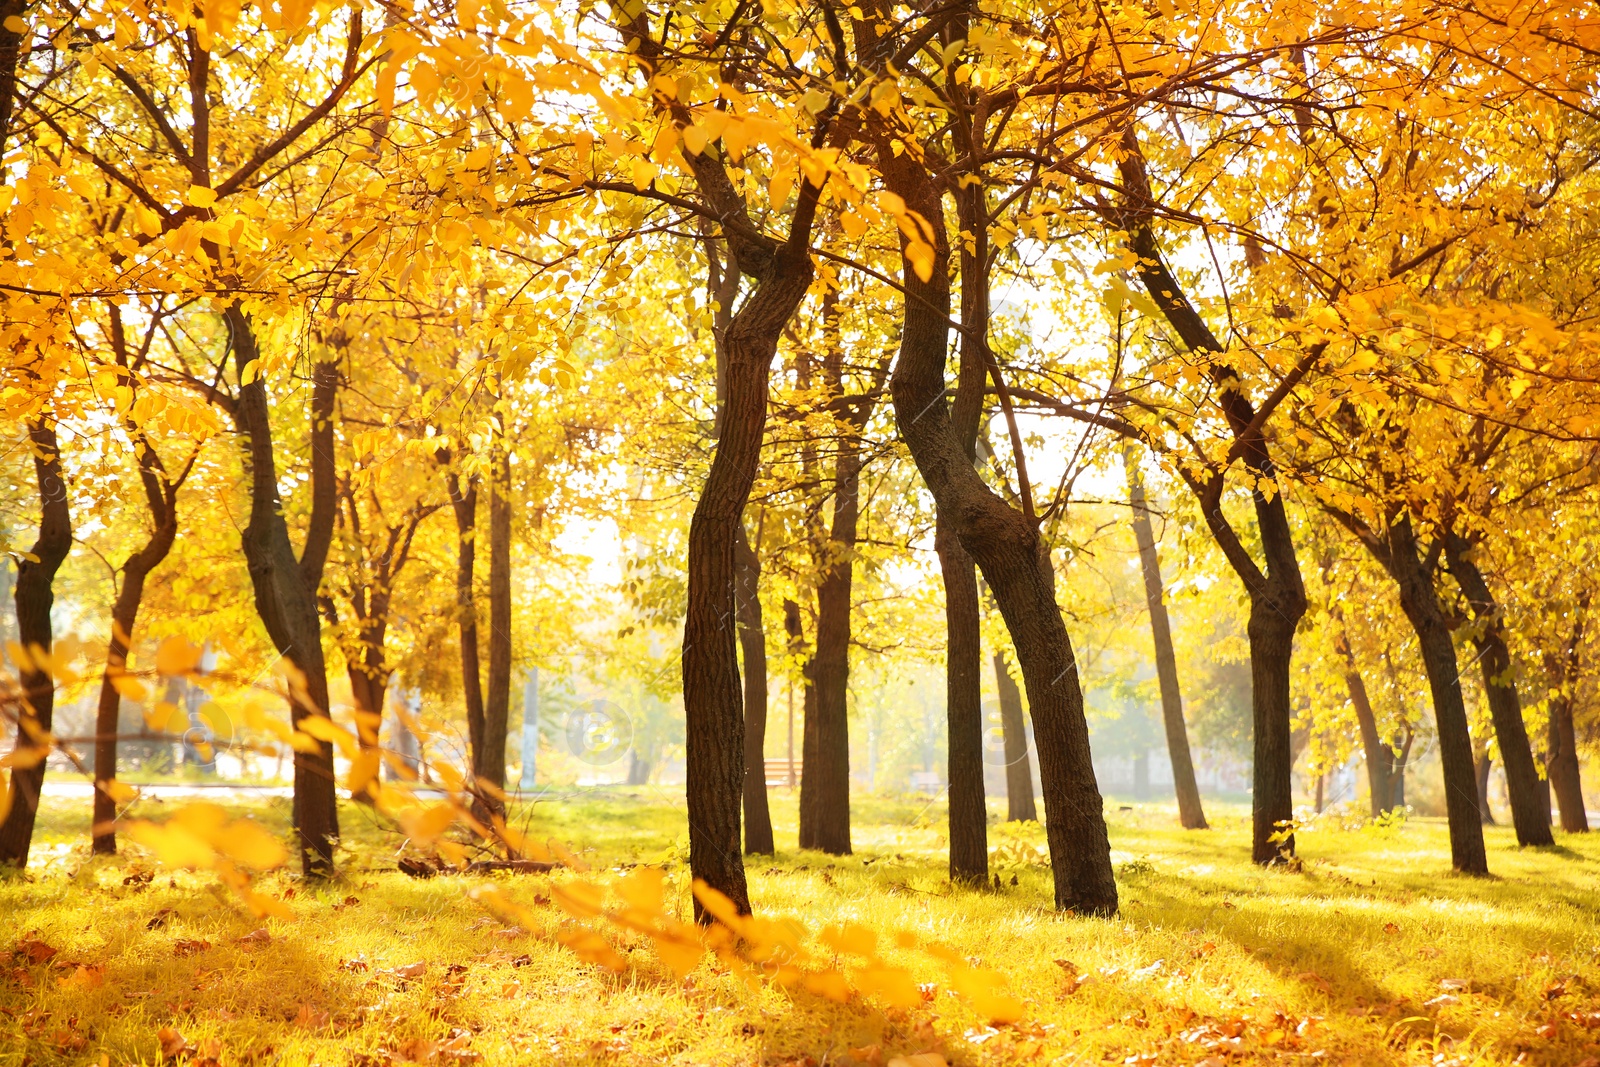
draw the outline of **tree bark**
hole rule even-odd
[[[947,692],[949,832],[949,877],[954,884],[979,885],[988,880],[987,819],[983,774],[983,732],[981,698],[981,645],[978,585],[973,561],[947,523],[939,522],[934,540],[944,584],[947,628]]]
[[[765,742],[768,696],[768,682],[763,611],[759,596],[760,563],[741,521],[736,530],[736,613],[743,659],[745,742],[745,768],[743,782],[743,811],[745,823],[745,854],[770,855],[776,852],[766,785]]]
[[[1335,611],[1335,617],[1341,628],[1335,639],[1336,650],[1345,661],[1344,676],[1348,693],[1357,718],[1369,780],[1371,816],[1375,819],[1387,812],[1393,806],[1395,758],[1394,750],[1381,740],[1369,694],[1355,660],[1354,653],[1342,628],[1342,622]]]
[[[465,711],[474,772],[481,762],[484,743],[484,701],[481,671],[477,613],[474,585],[478,483],[477,475],[470,476],[464,487],[457,471],[447,469],[445,476],[458,534],[455,585],[458,637]]]
[[[315,574],[303,568],[291,545],[279,492],[265,381],[259,376],[240,388],[233,413],[244,442],[244,462],[250,486],[251,513],[241,541],[253,587],[256,607],[276,650],[298,671],[297,684],[292,684],[291,719],[296,727],[309,716],[328,716],[328,688],[316,601],[321,560],[306,559],[319,565]],[[314,752],[294,751],[294,817],[304,874],[310,879],[330,876],[333,868],[332,848],[338,829],[331,746],[321,741]],[[260,357],[253,326],[237,301],[224,312],[242,383],[247,367]],[[323,497],[320,483],[312,487],[314,505]],[[313,411],[321,406],[313,397]],[[314,477],[320,466],[313,461]]]
[[[1544,784],[1540,779],[1523,719],[1505,632],[1505,619],[1478,565],[1471,559],[1471,547],[1460,538],[1446,534],[1449,569],[1466,598],[1475,618],[1474,644],[1478,649],[1484,687],[1506,776],[1514,827],[1520,846],[1554,845]]]
[[[1472,745],[1455,650],[1448,623],[1436,595],[1431,562],[1420,557],[1409,517],[1403,515],[1391,520],[1381,543],[1362,538],[1397,582],[1402,608],[1417,635],[1433,701],[1444,782],[1453,866],[1463,873],[1480,875],[1489,873],[1479,814]]]
[[[1206,480],[1190,479],[1209,529],[1252,602],[1247,631],[1251,650],[1253,743],[1252,860],[1263,865],[1277,862],[1294,854],[1292,780],[1289,695],[1294,631],[1308,604],[1277,472],[1256,407],[1242,389],[1236,372],[1219,358],[1210,362],[1207,370],[1235,442],[1233,450],[1256,479],[1251,493],[1264,567],[1258,565],[1226,517],[1221,503],[1227,466],[1213,469]],[[1226,350],[1196,309],[1164,262],[1153,228],[1155,203],[1134,130],[1131,124],[1125,133],[1119,167],[1126,193],[1124,210],[1140,281],[1189,350],[1220,356]],[[1308,350],[1301,365],[1308,370],[1325,347],[1325,342]]]
[[[512,602],[510,550],[511,546],[511,478],[508,452],[502,439],[495,444],[489,486],[489,642],[486,687],[483,708],[483,743],[476,755],[474,775],[492,785],[488,807],[498,809],[501,803],[493,792],[504,789],[511,686],[512,644],[511,626]]]
[[[1101,796],[1096,785],[1077,667],[1055,595],[1053,566],[1035,520],[1011,507],[982,482],[954,428],[944,400],[951,294],[948,274],[949,244],[940,198],[923,163],[906,151],[897,155],[886,133],[879,138],[877,157],[887,187],[922,217],[931,239],[933,264],[927,280],[922,279],[905,253],[910,245],[902,232],[902,343],[891,386],[898,426],[933,497],[941,522],[948,522],[983,573],[1010,632],[1023,674],[1035,725],[1057,908],[1098,915],[1114,914],[1118,905]]]
[[[1021,695],[1003,652],[996,650],[993,659],[999,702],[1005,760],[1009,821],[1037,821],[1037,814]]]
[[[1133,445],[1127,443],[1123,450],[1123,461],[1128,482],[1133,526],[1140,559],[1152,635],[1165,731],[1181,825],[1187,829],[1208,829],[1197,783],[1188,739],[1169,618],[1165,603],[1159,555],[1150,518],[1144,484]]]
[[[40,504],[40,519],[37,537],[30,551],[33,558],[19,558],[14,597],[19,642],[26,653],[37,649],[49,653],[54,645],[50,613],[54,602],[53,581],[72,544],[71,517],[55,424],[48,415],[38,415],[27,423]],[[0,827],[0,867],[26,868],[49,751],[45,739],[52,727],[55,690],[52,675],[27,659],[17,665],[22,698],[13,752],[18,758],[10,773],[10,806]]]
[[[1489,801],[1489,781],[1492,769],[1492,761],[1486,746],[1475,767],[1476,781],[1476,789],[1479,817],[1482,825],[1496,825]]]
[[[1576,619],[1565,646],[1558,655],[1548,657],[1554,688],[1549,704],[1548,745],[1549,779],[1558,804],[1562,830],[1569,832],[1588,832],[1589,828],[1581,787],[1580,763],[1577,754],[1572,687],[1577,684],[1579,672],[1579,651],[1582,645],[1588,605],[1588,594],[1580,596],[1576,611]]]

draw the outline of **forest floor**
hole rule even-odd
[[[614,926],[604,936],[626,954],[619,974],[582,961],[558,940],[575,923],[551,901],[551,889],[579,876],[567,871],[412,879],[393,871],[398,837],[362,808],[345,805],[343,874],[314,889],[283,873],[266,876],[257,887],[287,901],[293,920],[253,918],[210,872],[171,873],[134,854],[90,861],[86,802],[48,796],[32,874],[0,883],[0,1064],[196,1064],[566,1063],[780,1065],[1066,1063],[1227,1067],[1238,1063],[1600,1066],[1600,836],[1559,835],[1555,849],[1518,850],[1507,828],[1488,829],[1491,879],[1453,876],[1442,821],[1361,828],[1327,816],[1299,835],[1300,869],[1263,871],[1247,863],[1247,808],[1213,805],[1211,831],[1183,833],[1165,806],[1112,804],[1109,820],[1123,908],[1119,918],[1101,921],[1054,914],[1037,825],[991,826],[1000,889],[952,890],[944,874],[942,804],[858,797],[851,858],[788,850],[750,863],[751,896],[759,915],[795,918],[812,932],[845,921],[944,945],[973,964],[1001,973],[1023,1006],[1022,1019],[997,1027],[946,986],[946,971],[928,954],[884,952],[925,985],[917,1006],[897,1009],[856,991],[843,1001],[734,974],[710,955],[682,980],[651,956],[646,942]],[[531,836],[563,840],[592,866],[589,882],[636,863],[666,867],[669,909],[688,915],[685,820],[672,794],[650,787],[547,797],[518,812]],[[471,892],[491,882],[535,917],[531,933],[486,910]],[[267,797],[229,804],[286,834],[289,801]],[[795,840],[795,801],[781,790],[773,794],[778,841]],[[180,804],[142,801],[146,818]]]

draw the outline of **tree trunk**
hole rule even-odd
[[[112,631],[97,705],[94,770],[96,787],[93,800],[92,853],[104,855],[115,854],[116,801],[106,787],[116,778],[121,696],[113,681],[125,671],[128,654],[148,575],[168,554],[175,540],[177,529],[175,512],[168,511],[165,516],[155,515],[158,524],[146,544],[128,558],[122,569],[123,581],[112,609]]]
[[[478,481],[475,475],[469,478],[464,489],[459,475],[454,471],[446,471],[446,482],[458,533],[455,587],[458,635],[464,702],[472,764],[475,772],[483,758],[485,713],[481,671],[477,613],[474,586]]]
[[[1208,825],[1204,815],[1188,740],[1169,618],[1165,603],[1159,556],[1148,509],[1144,485],[1133,446],[1129,444],[1123,448],[1123,460],[1129,487],[1132,521],[1139,553],[1153,642],[1167,745],[1171,763],[1181,825],[1187,829],[1206,829]]]
[[[1475,770],[1476,776],[1476,789],[1479,817],[1482,825],[1497,825],[1493,816],[1489,800],[1489,781],[1492,769],[1492,760],[1485,745],[1484,752],[1478,760]]]
[[[804,298],[814,273],[804,240],[785,244],[773,257],[764,277],[730,324],[725,341],[728,359],[724,420],[708,474],[691,520],[688,550],[688,593],[682,657],[686,728],[686,784],[690,831],[690,864],[693,875],[728,897],[741,914],[751,909],[740,849],[740,816],[745,762],[743,699],[734,626],[726,625],[735,614],[734,544],[758,465],[766,421],[770,368],[780,335]],[[711,920],[697,898],[695,918],[703,923]],[[812,186],[802,188],[803,204]]]
[[[942,204],[923,163],[907,152],[896,154],[887,136],[880,137],[877,156],[888,189],[903,198],[931,230],[934,262],[924,281],[905,254],[909,246],[902,232],[903,321],[900,353],[891,384],[898,426],[936,503],[940,520],[948,523],[982,571],[1011,634],[1025,682],[1037,740],[1057,908],[1098,915],[1114,914],[1118,904],[1100,791],[1095,780],[1077,666],[1054,591],[1055,572],[1035,519],[1014,509],[983,483],[956,433],[944,401],[951,296],[948,269],[949,248]]]
[[[981,699],[981,646],[978,586],[973,562],[947,523],[939,522],[935,542],[944,583],[947,630],[947,688],[949,835],[949,877],[954,884],[980,885],[988,880],[987,821],[983,774],[983,729]]]
[[[1291,772],[1293,760],[1291,733],[1292,711],[1289,682],[1294,631],[1297,620],[1279,611],[1272,601],[1264,598],[1252,600],[1247,630],[1251,652],[1254,774],[1252,858],[1258,864],[1272,863],[1293,855],[1294,845],[1292,830],[1293,809]]]
[[[300,673],[299,684],[292,686],[291,721],[296,726],[310,716],[327,716],[329,706],[327,681],[315,595],[320,575],[303,571],[291,545],[279,492],[265,382],[259,376],[239,390],[234,415],[244,442],[244,461],[251,492],[251,513],[241,540],[259,614],[277,651]],[[321,741],[313,752],[294,751],[294,819],[299,841],[303,873],[310,878],[331,876],[333,839],[339,834],[331,746]],[[240,376],[260,356],[253,329],[240,304],[235,302],[225,312]],[[313,486],[314,505],[321,486]]]
[[[1348,693],[1357,718],[1369,780],[1371,816],[1376,819],[1390,809],[1393,802],[1394,751],[1381,740],[1367,688],[1355,661],[1353,652],[1342,630],[1336,638],[1336,649],[1345,660],[1344,676]]]
[[[1551,701],[1549,726],[1550,780],[1559,808],[1561,827],[1566,832],[1587,832],[1589,828],[1581,789],[1580,766],[1577,754],[1572,704],[1569,696],[1560,696]]]
[[[1028,744],[1020,691],[1012,675],[1003,651],[996,651],[993,658],[999,702],[1005,759],[1009,821],[1037,821],[1037,814],[1031,770],[1028,755]]]
[[[1433,701],[1446,798],[1453,866],[1460,872],[1479,875],[1489,873],[1479,814],[1472,745],[1453,641],[1434,587],[1432,568],[1420,556],[1409,518],[1402,516],[1390,522],[1383,545],[1376,549],[1380,561],[1397,582],[1402,607],[1417,635]]]
[[[736,529],[736,614],[743,659],[745,742],[745,768],[743,782],[743,811],[745,823],[745,854],[770,855],[776,852],[765,780],[765,737],[768,697],[768,682],[763,611],[759,596],[760,561],[749,541],[742,521]]]
[[[504,789],[511,686],[512,645],[511,624],[512,607],[511,570],[511,479],[508,453],[502,440],[496,444],[489,487],[489,643],[486,688],[483,707],[483,741],[474,766],[474,776],[490,783],[496,791]],[[501,802],[491,793],[489,808],[498,809]]]
[[[1469,603],[1477,625],[1473,640],[1478,650],[1483,682],[1505,771],[1512,815],[1518,843],[1525,846],[1553,845],[1547,799],[1531,749],[1516,688],[1510,652],[1506,642],[1504,617],[1480,569],[1470,557],[1470,546],[1458,537],[1448,536],[1447,543],[1450,571]]]
[[[1549,702],[1548,745],[1548,774],[1559,808],[1562,829],[1568,832],[1587,832],[1589,828],[1581,787],[1580,763],[1578,758],[1573,711],[1573,687],[1577,684],[1579,673],[1579,651],[1582,646],[1589,597],[1586,593],[1580,596],[1575,612],[1576,620],[1561,654],[1547,657],[1554,690]]]
[[[64,478],[55,423],[43,414],[29,421],[27,426],[40,502],[40,519],[37,537],[30,551],[33,558],[18,558],[14,595],[19,643],[27,653],[37,649],[49,653],[54,645],[50,613],[54,602],[53,579],[70,551],[72,535],[67,486]],[[55,690],[51,673],[37,668],[27,657],[17,665],[22,697],[13,752],[18,758],[11,771],[9,787],[10,807],[0,825],[0,867],[26,868],[49,751],[45,739],[52,727]]]
[[[833,507],[828,536],[823,546],[821,574],[817,592],[817,631],[811,678],[816,694],[815,753],[807,749],[799,812],[801,846],[836,855],[851,854],[848,701],[853,592],[853,571],[859,520],[859,481],[862,465],[858,432],[870,409],[868,404],[841,426],[833,473]],[[830,290],[823,300],[823,324],[827,343],[823,371],[828,396],[836,402],[844,397],[843,348],[838,329],[836,290]],[[812,718],[808,713],[806,738],[813,739]]]

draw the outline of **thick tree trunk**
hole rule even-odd
[[[1526,730],[1505,633],[1505,619],[1478,565],[1470,558],[1470,546],[1457,537],[1448,538],[1449,569],[1467,599],[1477,623],[1473,641],[1478,649],[1484,687],[1506,776],[1514,827],[1520,845],[1553,845],[1545,783],[1541,781]]]
[[[944,584],[947,631],[947,688],[949,835],[949,873],[952,883],[978,885],[987,881],[987,819],[983,774],[983,729],[981,699],[981,645],[978,585],[973,562],[948,524],[940,521],[934,538]]]
[[[54,602],[53,579],[70,551],[72,531],[68,500],[55,425],[48,416],[38,416],[28,422],[28,437],[33,456],[40,506],[40,520],[37,537],[30,551],[33,558],[19,558],[14,597],[19,642],[26,652],[37,648],[49,654],[54,644],[50,613]],[[45,740],[52,727],[55,690],[52,676],[27,661],[17,664],[22,700],[13,752],[18,758],[10,773],[10,807],[0,825],[0,867],[26,867],[49,750]]]
[[[1551,700],[1549,725],[1550,781],[1559,809],[1561,828],[1568,832],[1587,832],[1589,828],[1581,789],[1580,764],[1577,755],[1572,703],[1569,696],[1559,696]]]
[[[1382,543],[1366,542],[1397,583],[1402,607],[1416,634],[1429,681],[1434,708],[1445,792],[1453,865],[1460,872],[1479,875],[1489,873],[1479,814],[1472,745],[1453,641],[1435,590],[1431,566],[1420,557],[1409,518],[1403,516],[1392,520]]]
[[[741,521],[736,530],[736,615],[743,658],[745,741],[745,768],[743,782],[743,811],[745,823],[745,854],[768,855],[776,852],[765,780],[765,738],[768,697],[768,680],[763,612],[759,596],[760,563]]]
[[[941,521],[948,523],[982,571],[1011,634],[1023,675],[1035,726],[1057,907],[1098,915],[1114,914],[1118,904],[1101,797],[1095,779],[1081,689],[1072,649],[1055,595],[1053,566],[1034,519],[1015,510],[985,485],[959,439],[944,401],[951,296],[948,274],[949,248],[941,201],[923,164],[907,151],[897,155],[885,136],[879,144],[878,161],[887,186],[926,222],[933,245],[932,269],[924,282],[903,252],[902,346],[891,384],[898,426],[932,495]]]
[[[326,672],[315,595],[320,573],[313,575],[303,571],[291,545],[279,492],[265,382],[259,377],[239,389],[234,416],[244,440],[244,459],[251,492],[251,513],[241,541],[254,591],[256,608],[276,649],[301,675],[291,703],[291,720],[296,726],[308,716],[327,716],[329,704]],[[294,821],[300,845],[302,869],[307,877],[327,877],[333,870],[332,848],[338,829],[331,746],[319,742],[315,752],[294,752]],[[253,329],[240,304],[233,303],[225,313],[240,375],[260,356]],[[320,485],[312,486],[315,506]]]
[[[511,626],[512,602],[510,549],[511,545],[511,479],[508,453],[501,442],[493,456],[489,501],[489,646],[483,720],[483,743],[476,756],[474,775],[502,791],[505,783],[507,738],[511,691],[512,644]],[[499,806],[498,798],[492,798],[491,809]]]
[[[1031,768],[1028,756],[1028,744],[1020,691],[1012,675],[1003,650],[995,652],[993,663],[999,700],[1006,771],[1009,821],[1036,821],[1037,814]]]
[[[1185,829],[1205,829],[1208,825],[1204,815],[1187,734],[1169,617],[1165,604],[1159,555],[1149,514],[1145,490],[1135,451],[1131,444],[1124,447],[1123,460],[1129,487],[1132,521],[1140,559],[1153,642],[1164,724],[1181,824]]]
[[[483,758],[485,714],[481,670],[477,612],[474,585],[478,483],[476,475],[469,479],[464,489],[459,474],[447,470],[446,482],[458,532],[455,586],[458,638],[465,710],[472,765],[475,771]]]
[[[1292,707],[1290,701],[1289,677],[1296,618],[1279,610],[1271,600],[1260,598],[1252,601],[1247,630],[1251,652],[1254,774],[1252,859],[1259,864],[1273,863],[1292,855],[1294,850],[1291,770],[1294,756],[1291,738]]]

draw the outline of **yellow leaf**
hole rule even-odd
[[[837,952],[870,957],[876,953],[877,936],[876,932],[860,924],[850,923],[841,927],[831,926],[824,929],[818,935],[819,940]]]
[[[345,785],[351,794],[363,794],[377,778],[380,765],[380,752],[375,749],[368,749],[360,752],[352,761]]]
[[[633,164],[632,184],[639,190],[644,190],[650,185],[659,172],[659,167],[648,159],[636,158]]]
[[[8,16],[4,21],[4,26],[7,31],[17,34],[22,34],[28,32],[28,25],[22,18],[16,15]]]
[[[832,969],[806,975],[803,982],[806,989],[827,999],[842,1003],[849,999],[850,987],[843,975]]]
[[[187,198],[189,204],[195,207],[205,209],[211,208],[217,202],[217,195],[215,191],[203,186],[191,186],[188,191]]]
[[[191,644],[181,636],[171,636],[161,642],[156,655],[156,668],[159,673],[165,675],[185,675],[194,671],[200,664],[203,649]]]
[[[855,976],[857,986],[864,992],[875,995],[891,1006],[908,1010],[921,1004],[921,992],[911,974],[904,969],[884,966],[869,966],[858,971]]]
[[[562,884],[551,883],[550,892],[560,906],[575,918],[580,919],[594,918],[602,914],[604,894],[600,887],[581,881],[575,881]]]
[[[238,819],[229,824],[216,843],[218,850],[243,865],[259,870],[270,870],[281,866],[288,860],[288,852],[279,841],[259,825],[247,819]]]

